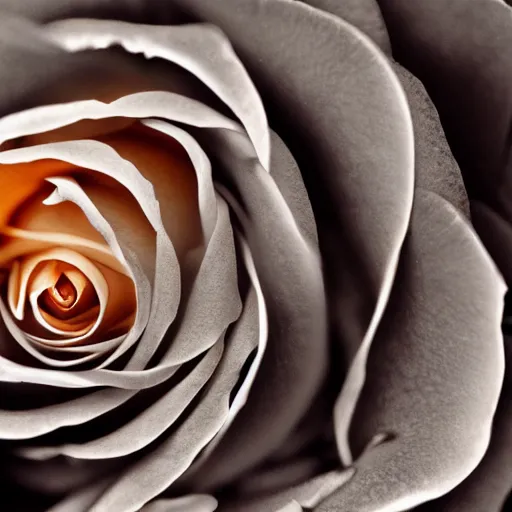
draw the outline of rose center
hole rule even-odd
[[[61,274],[54,286],[47,288],[47,294],[48,298],[53,301],[56,305],[65,309],[71,308],[75,303],[78,296],[76,288],[65,274]]]

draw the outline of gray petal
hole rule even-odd
[[[502,336],[500,327],[504,284],[488,255],[469,225],[449,203],[435,194],[417,190],[409,237],[406,242],[392,295],[369,356],[365,384],[354,415],[350,437],[352,447],[359,456],[354,463],[356,473],[348,483],[318,507],[318,512],[341,510],[364,512],[406,510],[448,492],[471,473],[483,457],[489,442],[493,418],[502,385],[504,366]]]
[[[379,8],[377,0],[345,0],[341,2],[337,0],[302,0],[303,2],[323,11],[331,13],[343,19],[360,30],[368,36],[387,54],[391,54],[391,46],[386,27]]]

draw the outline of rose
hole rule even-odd
[[[431,429],[425,429],[423,425],[423,430],[415,430],[416,439],[413,436],[401,435],[403,432],[398,429],[398,435],[397,432],[391,432],[392,435],[397,437],[394,440],[387,439],[388,442],[383,444],[379,444],[375,447],[371,448],[367,453],[369,455],[364,455],[358,459],[355,465],[358,468],[359,472],[356,476],[352,478],[345,487],[342,487],[341,490],[333,495],[339,506],[345,507],[350,506],[358,507],[357,503],[362,503],[356,500],[365,500],[365,487],[361,486],[361,475],[365,476],[365,465],[368,458],[377,457],[377,464],[368,470],[373,479],[376,476],[380,478],[383,470],[382,463],[382,458],[379,461],[379,453],[381,454],[380,457],[382,457],[382,452],[379,452],[383,448],[396,448],[397,444],[392,442],[397,440],[403,442],[405,438],[406,441],[412,442],[412,440],[419,442],[419,447],[413,444],[405,444],[405,448],[409,448],[404,453],[409,454],[413,462],[408,463],[413,464],[415,457],[417,457],[420,452],[423,455],[421,451],[421,441],[425,442],[425,437],[416,435],[425,432],[428,434],[435,432],[435,425],[431,425]],[[474,454],[470,454],[469,460],[465,458],[464,449],[471,445],[472,446],[474,440],[471,439],[471,429],[470,432],[466,432],[462,440],[458,440],[459,443],[456,448],[461,451],[458,456],[465,460],[462,460],[464,468],[461,473],[460,471],[454,476],[453,473],[448,468],[443,467],[444,470],[440,474],[444,478],[451,478],[451,481],[449,482],[441,489],[432,489],[439,485],[439,481],[434,478],[428,480],[428,483],[426,484],[423,482],[423,487],[422,489],[425,493],[420,499],[432,497],[440,492],[445,492],[450,487],[457,483],[457,480],[464,476],[464,474],[467,474],[477,462],[485,447],[480,446],[478,452],[480,452],[474,456]],[[424,206],[426,210],[425,212],[421,212],[421,204],[431,205],[432,202],[439,206],[439,212],[443,213],[440,216],[438,220],[439,224],[444,226],[446,223],[446,217],[449,213],[453,216],[451,218],[457,218],[457,215],[459,215],[448,208],[444,202],[437,199],[435,197],[427,194],[428,201],[421,192],[416,193],[415,213],[416,216],[413,215],[412,223],[410,224],[411,239],[414,239],[413,234],[417,237],[423,231],[418,228],[415,219],[420,219],[417,222],[423,221],[425,226],[432,229],[432,233],[429,232],[434,239],[436,235],[439,236],[439,230],[437,230],[437,224],[434,221],[436,220],[432,211],[429,211],[427,206]],[[474,291],[473,287],[477,277],[481,276],[484,271],[482,270],[482,264],[485,268],[485,260],[482,261],[483,256],[479,251],[478,244],[470,236],[470,232],[466,226],[457,223],[456,225],[462,234],[460,238],[454,237],[454,239],[451,239],[448,253],[451,256],[455,250],[455,253],[457,253],[456,246],[458,241],[459,244],[461,239],[464,241],[472,248],[473,257],[479,265],[475,264],[465,269],[466,272],[470,268],[474,271],[474,275],[464,276],[466,278],[463,280],[461,276],[454,275],[453,271],[447,275],[451,278],[448,280],[451,285],[456,284],[458,289],[459,286],[464,286],[465,290]],[[325,214],[326,212],[319,207],[316,209],[317,219],[320,220],[320,229],[323,231],[323,235],[321,239],[323,241],[323,253],[326,260],[326,273],[332,276],[332,261],[335,258],[343,258],[339,248],[339,241],[331,235],[329,238],[329,234],[335,232],[335,228],[340,224],[343,225],[342,221],[345,216],[341,213],[328,220],[322,214]],[[329,153],[335,150],[331,146],[332,144],[329,144],[329,139],[328,132],[320,130],[318,132],[312,129],[305,134],[310,137],[304,137],[304,128],[302,130],[298,130],[297,140],[307,140],[309,139],[310,146],[317,148],[318,154],[321,155],[323,149],[327,154],[324,157],[325,162],[330,163],[330,168],[327,166],[327,171],[332,170],[340,162],[350,163],[350,157],[353,154],[357,155],[359,152],[362,156],[365,152],[355,151],[351,146],[354,144],[355,141],[348,138],[347,144],[344,148],[349,153],[345,160],[340,156],[339,162],[335,159],[335,164],[329,162]],[[392,79],[386,73],[390,71],[385,66],[382,66],[382,63],[377,62],[376,68],[383,74],[378,77],[377,86],[373,88],[371,86],[369,91],[364,91],[370,99],[374,97],[375,94],[373,91],[378,89],[382,92],[389,94],[390,98],[395,98],[394,103],[396,112],[393,112],[393,100],[389,100],[391,105],[387,105],[387,109],[384,109],[384,112],[394,113],[396,117],[390,120],[390,123],[394,122],[398,128],[400,124],[406,124],[407,121],[407,116],[400,116],[401,109],[396,106],[397,101],[396,101],[397,90],[392,86],[397,85],[392,83]],[[366,318],[364,314],[366,305],[363,300],[363,307],[360,308],[362,312],[361,325],[355,325],[355,328],[351,330],[343,323],[344,320],[339,314],[333,315],[333,320],[338,321],[338,325],[335,325],[335,333],[339,336],[342,334],[344,335],[343,341],[347,343],[360,342],[368,326],[368,315],[370,318],[376,318],[379,320],[378,316],[371,316],[375,304],[372,304],[372,298],[369,294],[370,314],[366,313]],[[339,307],[339,304],[342,304],[345,308],[349,308],[352,305],[352,309],[359,310],[356,307],[353,294],[350,294],[350,288],[344,290],[336,286],[338,283],[333,283],[330,290],[330,296],[332,300],[332,304]],[[396,146],[396,147],[386,147],[389,150],[394,149],[395,151],[390,151],[395,157],[397,153],[400,156],[398,163],[402,163],[404,169],[408,166],[405,165],[407,163],[407,137],[400,137]],[[403,252],[404,261],[400,266],[402,274],[400,274],[400,270],[396,282],[401,283],[400,278],[408,282],[408,276],[414,284],[420,282],[421,276],[412,276],[416,279],[413,279],[407,274],[407,254],[413,251],[416,246],[412,245],[413,249],[406,245]],[[308,21],[314,20],[321,25],[323,24],[327,26],[327,17],[322,17],[320,14],[305,10],[302,7],[296,6],[294,11],[289,11],[301,16],[308,16]],[[462,311],[465,311],[465,304],[461,301],[459,296],[457,296],[457,304],[460,310],[457,308],[455,318],[451,318],[452,324],[451,329],[448,329],[449,340],[457,339],[452,330],[456,326],[460,328],[461,326],[465,325],[461,323],[459,326],[458,323],[461,319],[459,316]],[[457,414],[455,419],[459,419],[469,412],[468,411],[478,410],[479,408],[482,405],[479,400],[472,400],[472,403],[461,402],[461,397],[455,394],[457,399],[456,403],[464,405],[461,411]],[[368,268],[373,269],[376,272],[378,278],[379,274],[378,262],[380,260],[376,257],[374,262],[369,256],[375,256],[374,254],[367,255],[364,250],[357,251],[358,256],[362,258],[363,264],[367,264]],[[442,376],[443,378],[439,380],[446,385],[451,382],[456,383],[450,391],[455,392],[456,390],[460,391],[460,387],[465,383],[465,379],[462,379],[458,371],[449,379],[447,375]],[[453,427],[454,424],[453,417],[444,420],[449,428],[442,432],[441,432],[440,439],[435,439],[446,443],[448,438],[451,442],[453,439],[451,437],[453,435]],[[431,269],[429,265],[429,270],[432,270],[431,275],[433,276],[439,276],[439,268],[436,267],[440,266],[442,268],[443,258],[443,253],[434,255],[437,257],[430,259],[434,262]],[[367,246],[364,245],[364,236],[362,241],[358,239],[357,232],[350,233],[345,238],[352,242],[356,249],[361,249],[358,245],[363,245],[362,249],[365,249],[365,247],[373,247],[373,245]],[[357,212],[359,215],[350,220],[354,223],[354,227],[365,228],[364,219],[364,213]],[[394,333],[400,333],[400,326],[393,325],[393,318],[387,322],[391,324],[391,327],[386,322],[386,319],[382,321],[381,326],[383,325],[387,327],[387,329]],[[406,495],[418,490],[413,488],[415,481],[414,479],[419,477],[417,475],[412,475],[411,481],[407,482],[409,485],[406,485],[404,493]],[[357,132],[356,128],[360,128],[357,121],[361,122],[362,119],[348,109],[348,113],[353,114],[352,123],[349,123],[350,128]],[[375,496],[375,501],[403,498],[405,496],[387,495],[385,493]],[[440,299],[446,299],[446,295],[438,291],[436,293],[431,288],[427,290],[426,298],[432,300],[432,295],[440,295],[439,301]],[[391,383],[393,385],[385,386],[393,390],[391,396],[405,396],[397,391],[400,391],[400,385],[394,384],[394,382]],[[417,159],[416,168],[417,178],[421,184],[424,175],[420,172],[421,166],[420,166],[421,159]],[[490,329],[492,331],[494,324],[489,318],[488,323],[485,322],[486,319],[484,314],[482,324],[486,324],[479,327],[482,329]],[[329,81],[325,81],[322,87],[318,83],[315,83],[315,91],[325,93],[324,86],[326,89],[330,89],[326,85],[329,85]],[[427,188],[432,188],[432,185],[436,185],[435,179],[433,184],[432,175],[430,173],[426,174],[427,181],[422,184],[427,185]],[[304,113],[304,120],[316,121],[316,123],[312,123],[312,128],[319,127],[318,120],[307,115],[307,112],[301,112],[301,114]],[[386,299],[386,293],[383,293],[379,296],[379,299],[376,300],[377,310],[382,309],[382,306],[379,307]],[[377,194],[377,191],[370,187],[368,183],[364,183],[369,186],[362,189],[366,194],[362,196],[368,200],[368,193],[371,192]],[[369,364],[369,367],[371,367],[371,360],[378,360],[375,355],[378,354],[378,346],[380,346],[374,342],[373,355],[372,357],[370,357]],[[383,225],[393,232],[392,226],[393,227],[392,219],[386,217]],[[384,414],[377,409],[377,413],[373,412],[377,420],[374,419],[373,421],[381,425],[387,422],[381,419],[379,422],[379,414]],[[357,41],[360,41],[358,32],[354,35],[348,27],[341,25],[346,32],[348,30],[348,33]],[[345,389],[350,389],[350,384],[354,383],[354,369],[347,380],[347,385]],[[437,347],[430,343],[428,345],[427,355],[436,353]],[[377,133],[370,132],[372,136],[370,139],[384,145]],[[395,179],[390,180],[396,186],[398,184],[403,185],[407,183],[407,179],[400,181],[397,179],[397,176],[393,176]],[[423,125],[421,117],[416,119],[416,131],[420,131],[422,126],[425,127],[424,123]],[[493,409],[492,405],[487,409],[487,419],[484,431],[488,428],[489,416],[492,414]],[[393,248],[395,253],[396,253],[401,244],[401,237],[398,236]],[[489,306],[489,312],[496,312],[496,296],[493,301]],[[375,244],[375,248],[380,249],[380,244],[384,242],[386,237],[384,236],[382,241],[379,239],[371,241]],[[374,198],[375,204],[381,207],[384,207],[383,213],[386,213],[386,206],[389,206],[385,204],[380,204],[378,200],[379,198],[378,194],[376,198]],[[359,51],[365,51],[367,55],[375,56],[374,52],[363,44],[364,49]],[[388,261],[388,269],[384,269],[389,271],[390,269],[392,274],[394,264],[393,257],[390,257],[391,262]],[[244,50],[249,55],[247,57],[248,66],[251,62],[251,48]],[[317,197],[323,197],[323,194],[315,192],[314,187],[310,187],[311,193],[314,197],[316,193]],[[340,25],[337,24],[329,18],[329,26],[335,26],[338,31],[340,29]],[[437,190],[445,195],[449,196],[449,192],[443,186]],[[401,366],[399,365],[401,359],[403,356],[399,353],[397,355],[397,366],[399,370]],[[269,103],[272,106],[272,89],[267,85],[267,88],[271,91],[267,93],[270,97]],[[283,12],[287,12],[286,9],[291,9],[290,7],[284,7],[284,4],[276,3],[275,5],[278,5],[284,10]],[[359,130],[359,133],[368,134],[369,127],[365,125],[364,128],[367,130]],[[384,330],[384,334],[380,336],[386,340],[389,339],[389,335],[385,336],[386,330],[382,326],[381,331]],[[482,437],[485,437],[485,433],[479,432],[477,436],[478,440],[482,441]],[[365,436],[367,439],[370,437],[368,432],[362,432],[363,445]],[[415,326],[415,322],[419,322],[421,319],[413,315],[413,320],[411,322]],[[355,267],[351,267],[349,265],[342,265],[341,271],[348,268],[351,270]],[[360,407],[368,407],[365,405],[368,402],[365,400],[360,400],[359,403],[362,404]],[[265,89],[264,79],[265,79],[265,74],[262,72],[262,89]],[[356,358],[355,362],[351,368],[361,368],[362,365],[355,364],[358,360]],[[422,251],[419,251],[425,259],[421,262],[426,261],[428,263],[430,261]],[[436,403],[435,412],[443,409],[440,406],[439,402]],[[394,251],[389,249],[389,247],[383,247],[388,251],[383,251],[389,257],[389,253]],[[343,418],[341,420],[338,418],[338,426],[342,425],[341,430],[343,431]],[[419,101],[418,99],[409,98],[412,107],[414,107],[414,101]],[[425,320],[426,324],[429,329],[432,329],[432,323]],[[386,180],[379,180],[379,186],[383,186],[386,183]],[[355,349],[353,346],[352,350],[348,350],[349,356],[355,353]],[[346,87],[353,93],[351,87],[354,87],[354,84],[348,84]],[[293,98],[302,98],[303,96],[299,95],[290,95],[293,101]],[[394,408],[388,407],[383,409],[387,410],[389,415],[390,411],[394,411]],[[279,91],[273,93],[275,98],[279,99]],[[407,224],[408,220],[407,208],[404,216],[406,218],[406,222],[404,224]],[[291,81],[292,89],[297,86],[296,82]],[[415,294],[413,293],[415,290],[414,286],[411,293],[413,300],[415,298]],[[424,247],[420,238],[420,242],[417,242],[420,248]],[[287,72],[286,75],[289,77],[290,76],[290,69],[284,69]],[[345,194],[348,195],[348,199],[354,199],[351,196],[346,190]],[[392,485],[390,491],[393,492],[398,491]],[[440,319],[443,318],[441,312],[436,312]],[[341,453],[343,454],[343,442],[340,443]],[[283,40],[286,40],[286,34],[280,34],[280,37],[283,37]],[[422,368],[421,361],[415,361],[420,366],[416,368]],[[244,454],[243,459],[250,460],[251,457],[244,457],[249,454]],[[490,361],[487,369],[494,368]],[[373,236],[377,237],[383,233],[373,233]],[[477,380],[483,378],[479,372],[477,376]],[[266,55],[264,45],[261,47],[262,52]],[[236,31],[235,34],[231,34],[232,39],[236,39]],[[243,50],[244,44],[243,41],[238,43],[241,46]],[[389,317],[394,312],[391,310],[391,313],[388,312],[386,316]],[[218,19],[214,21],[221,25],[222,19],[220,21]],[[357,73],[349,74],[349,76],[358,76]],[[25,480],[29,480],[28,475],[24,474]],[[471,354],[471,347],[468,347],[468,354]],[[357,98],[357,95],[350,95],[348,97]],[[301,493],[297,492],[294,494],[296,498]],[[373,429],[372,435],[379,429]],[[183,506],[190,506],[190,501],[188,505],[184,505],[184,502],[181,502]],[[347,137],[346,133],[342,132],[341,135]],[[366,413],[364,411],[358,413],[365,415]],[[410,80],[406,75],[404,79],[406,80]],[[425,140],[420,137],[415,140]],[[448,355],[445,352],[442,352],[445,357]],[[370,163],[365,162],[371,169]],[[427,301],[428,306],[433,302]],[[425,474],[422,475],[420,472],[420,477],[425,477]],[[333,81],[337,85],[341,82]],[[327,180],[329,179],[329,176],[323,177]],[[380,437],[380,441],[387,440]],[[210,460],[217,460],[215,457],[211,458]],[[220,16],[222,12],[217,13],[217,16]],[[379,105],[371,105],[373,107],[378,107]],[[347,107],[345,107],[345,114],[347,113]],[[371,385],[371,379],[368,380],[370,386]],[[413,308],[413,313],[418,311]],[[407,378],[405,377],[402,378],[407,382]],[[446,457],[441,462],[446,462]],[[356,24],[357,20],[351,20]],[[492,270],[486,270],[492,274]],[[386,281],[389,282],[390,280],[389,276]],[[372,282],[371,278],[369,283],[371,286]],[[361,424],[360,422],[354,422],[355,424]],[[432,450],[431,446],[428,446],[428,449]],[[410,469],[411,466],[407,466],[406,469]],[[329,500],[325,506],[329,506]],[[270,420],[267,418],[264,419],[268,422]],[[370,326],[372,326],[372,321],[370,320]],[[345,457],[347,455],[345,446]],[[350,66],[347,65],[348,69],[350,71]],[[378,119],[380,116],[376,116],[375,119]],[[299,133],[302,131],[302,138]],[[359,150],[360,147],[356,147],[356,150]],[[296,151],[297,154],[301,153],[300,151]],[[400,194],[396,194],[397,197],[400,197]],[[490,393],[497,390],[490,390]],[[450,393],[447,394],[453,399]],[[407,134],[409,130],[404,130]],[[370,274],[370,278],[375,276]],[[448,277],[442,273],[443,277]],[[403,423],[398,422],[403,427]],[[443,447],[447,445],[441,443]],[[307,38],[305,34],[304,38],[307,40]],[[380,339],[378,335],[376,340]],[[499,374],[496,379],[499,380]],[[449,400],[443,404],[449,403]],[[420,211],[421,215],[416,212]],[[465,233],[466,239],[463,238]],[[440,476],[436,475],[439,480]],[[381,342],[381,346],[385,343]],[[375,411],[375,407],[371,407]],[[359,440],[359,444],[361,444],[361,440]],[[318,107],[318,104],[313,106]],[[331,180],[334,173],[331,175]],[[352,191],[353,195],[356,192]],[[327,210],[327,213],[332,213]],[[396,236],[396,233],[391,233]],[[368,263],[368,258],[371,261]],[[350,300],[347,301],[347,296]],[[462,357],[458,352],[459,357]],[[467,378],[467,375],[464,375],[465,378]],[[437,394],[434,394],[435,397],[437,397]],[[374,502],[374,505],[379,505]],[[358,204],[359,201],[354,202]],[[429,253],[426,251],[428,257]],[[387,344],[392,343],[388,341]],[[365,353],[360,351],[358,353]],[[379,441],[379,438],[377,437],[377,441]],[[337,106],[336,102],[333,103]],[[477,348],[482,349],[480,346]],[[402,470],[406,471],[403,467]],[[315,112],[317,109],[313,109]],[[337,115],[339,112],[335,112]],[[397,122],[397,119],[401,121]],[[380,125],[379,128],[383,128]],[[304,153],[307,156],[307,152]],[[305,157],[303,156],[303,162]],[[345,182],[343,185],[347,185]],[[463,202],[459,200],[459,203]],[[407,200],[405,202],[407,206]],[[430,237],[426,237],[428,240]],[[391,256],[395,256],[392,253]],[[397,300],[400,303],[399,298]],[[494,316],[491,313],[490,316]],[[429,341],[432,341],[427,337]],[[382,368],[379,369],[382,372]],[[343,399],[340,402],[343,403]],[[354,401],[353,399],[351,402],[353,403]],[[281,424],[281,422],[275,422]],[[357,445],[357,441],[354,444]],[[432,453],[432,451],[426,453]],[[387,485],[389,482],[385,482]],[[390,304],[394,303],[391,301]],[[380,461],[381,465],[378,464]],[[46,468],[50,467],[47,465]],[[413,109],[413,114],[414,114],[414,109]],[[380,111],[378,113],[383,113]],[[388,171],[389,169],[384,169]],[[430,183],[428,180],[430,178]],[[494,346],[493,349],[496,350]],[[388,348],[388,350],[393,350]],[[356,384],[357,384],[357,379],[356,379]],[[374,404],[369,404],[373,406]],[[368,87],[368,84],[365,85]],[[318,95],[321,97],[321,94]],[[283,102],[286,105],[286,102]],[[303,124],[305,121],[302,121]],[[384,155],[386,152],[383,152]],[[332,308],[335,310],[335,307]],[[374,325],[376,322],[373,322]],[[460,459],[457,462],[460,462]],[[245,227],[247,229],[247,225]]]
[[[413,141],[408,108],[395,76],[373,44],[344,21],[299,3],[271,2],[215,3],[184,1],[187,13],[220,25],[233,43],[263,95],[271,120],[298,158],[311,195],[320,236],[334,342],[343,349],[335,353],[335,386],[340,387],[340,355],[351,365],[334,414],[340,457],[347,464],[355,457],[355,474],[332,472],[253,504],[256,510],[274,510],[295,499],[296,507],[318,505],[318,510],[376,510],[385,506],[398,511],[448,492],[472,471],[484,454],[501,381],[501,339],[497,329],[502,289],[500,281],[470,228],[450,202],[464,210],[466,199],[439,125],[421,86],[405,71],[395,66],[405,88],[416,135]],[[269,342],[248,401],[221,439],[212,441],[182,481],[172,482],[169,496],[215,489],[274,453],[275,472],[270,474],[274,487],[287,487],[323,470],[314,465],[290,463],[284,482],[277,478],[286,453],[299,454],[289,434],[302,415],[306,420],[296,436],[304,444],[316,414],[307,410],[325,375],[321,291],[317,259],[308,244],[316,243],[310,213],[297,177],[283,172],[294,163],[277,137],[273,137],[270,176],[252,168],[248,184],[233,171],[235,161],[258,157],[265,168],[265,127],[237,105],[237,88],[217,90],[204,74],[203,78],[243,121],[255,150],[246,137],[220,130],[191,130],[215,163],[221,185],[217,187],[239,222],[235,226],[243,251],[255,291],[261,281],[260,312],[269,312]],[[160,436],[161,443],[135,454],[135,460],[114,457],[102,476],[91,461],[77,463],[67,489],[61,472],[61,489],[70,491],[70,507],[107,507],[112,510],[137,507],[155,496],[173,477],[168,466],[157,472],[159,457],[187,448],[191,438],[176,431]],[[11,77],[18,89],[6,88],[5,113],[30,105],[120,94],[120,90],[100,91],[93,82],[77,90],[66,69],[66,92],[55,88],[68,62],[83,72],[89,66],[124,77],[127,91],[165,87],[148,62],[144,62],[144,84],[133,84],[133,61],[114,55],[57,55],[46,91],[34,61],[35,48],[29,48],[21,71],[34,82]],[[52,484],[63,460],[50,459],[24,468],[18,456],[46,458],[61,453],[77,455],[109,435],[100,429],[119,428],[110,439],[119,446],[129,423],[120,413],[113,425],[104,416],[92,440],[66,440],[66,435],[78,435],[76,427],[36,440],[35,445],[9,443],[6,471],[30,487]],[[89,40],[104,40],[126,25],[76,23],[45,26],[44,35],[74,51]],[[370,34],[383,49],[389,49],[374,5],[370,10],[334,12]],[[129,49],[156,47],[152,34],[173,34],[138,25]],[[155,503],[154,507],[211,507],[212,498],[192,496]],[[43,408],[30,387],[23,419],[49,416],[57,407]],[[239,494],[265,485],[261,468],[235,486]],[[61,177],[57,182],[57,198],[80,194],[74,183]],[[27,119],[32,134],[45,129],[34,127],[36,110],[3,119],[7,123]],[[84,166],[78,152],[85,145],[61,143],[61,150]],[[44,400],[60,403],[68,416],[71,408],[64,393]],[[150,425],[140,406],[132,424]],[[69,385],[73,372],[58,372],[59,385]],[[203,99],[186,79],[181,92]],[[23,381],[50,374],[33,369],[25,372]],[[6,158],[29,154],[25,148],[5,150]],[[15,385],[4,388],[16,398],[26,389]],[[97,408],[102,402],[90,393],[83,401]],[[170,415],[152,407],[154,417],[166,422]],[[32,146],[39,158],[56,150]],[[15,413],[5,412],[6,425],[13,430]],[[443,169],[436,168],[436,148],[441,148]],[[247,80],[242,91],[258,104]],[[221,419],[227,425],[236,412],[235,400],[227,417]],[[103,206],[118,206],[111,191]],[[222,494],[221,507],[229,507],[229,491]],[[330,425],[320,417],[320,431],[330,432]],[[63,138],[78,139],[85,135],[62,132]],[[115,379],[132,377],[116,368]],[[201,46],[217,57],[222,49]],[[415,179],[414,207],[411,213],[413,175]],[[200,41],[212,34],[202,27]],[[231,505],[249,510],[247,501]],[[51,16],[62,15],[57,2]],[[292,46],[298,32],[302,47]],[[290,447],[276,448],[288,437]],[[83,35],[93,25],[97,34]],[[171,202],[160,201],[163,213]],[[207,392],[198,403],[209,403]],[[294,214],[299,230],[289,221]],[[79,111],[76,102],[68,112]],[[207,95],[206,104],[217,105]],[[318,396],[328,401],[328,392]]]

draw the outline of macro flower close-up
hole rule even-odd
[[[512,5],[506,0],[0,0],[0,509],[9,512],[502,512],[512,489],[512,299],[507,291],[512,281],[512,137]]]

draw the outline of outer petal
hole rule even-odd
[[[342,1],[334,0],[302,0],[303,2],[323,11],[331,13],[341,18],[356,27],[371,38],[385,53],[391,54],[391,46],[387,30],[378,5],[377,0],[346,0]]]
[[[0,436],[4,439],[26,439],[36,437],[65,426],[79,425],[114,409],[135,395],[138,390],[118,390],[113,389],[90,393],[85,396],[73,400],[44,407],[19,411],[9,411],[1,410],[0,415]]]
[[[106,477],[103,481],[84,487],[80,491],[73,493],[59,502],[48,510],[45,512],[86,512],[94,502],[105,490],[111,482]]]
[[[89,52],[78,55],[73,55],[60,49],[49,41],[41,32],[40,27],[2,12],[0,24],[0,61],[3,69],[9,69],[8,73],[3,74],[3,80],[0,92],[0,116],[46,103],[70,99],[98,97],[114,98],[138,90],[154,90],[155,76],[146,76],[128,55],[101,55]]]
[[[509,510],[504,503],[512,488],[512,347],[512,340],[510,336],[505,336],[506,374],[502,394],[494,420],[490,445],[482,461],[472,474],[451,492],[437,500],[428,503],[418,508],[416,512],[497,512]]]
[[[354,402],[362,383],[362,370],[368,348],[388,297],[400,249],[408,223],[413,191],[413,142],[411,121],[403,92],[385,60],[370,41],[357,30],[340,20],[300,3],[281,0],[271,1],[239,2],[232,0],[220,2],[203,2],[199,0],[175,0],[177,4],[200,18],[220,26],[241,56],[273,114],[272,120],[297,159],[305,178],[319,225],[320,245],[325,257],[326,272],[330,277],[332,316],[337,321],[336,332],[343,341],[347,359],[351,361],[361,345],[360,355],[349,388],[340,402],[339,417],[349,421]],[[350,454],[345,441],[344,458],[349,461]],[[367,151],[370,140],[373,151]]]
[[[251,254],[246,242],[240,233],[237,233],[237,240],[241,247],[241,255],[252,286],[247,295],[244,306],[244,314],[249,320],[255,341],[255,347],[252,352],[253,358],[236,393],[230,399],[230,406],[228,415],[224,423],[219,431],[195,462],[191,469],[192,475],[198,466],[209,456],[226,433],[241,409],[246,405],[250,392],[259,370],[267,347],[268,337],[268,315],[264,297]]]
[[[489,0],[455,0],[448,2],[444,0],[378,0],[390,34],[395,57],[422,81],[438,109],[451,147],[464,175],[470,197],[492,200],[503,174],[510,166],[512,103],[512,56],[509,50],[512,45],[512,10],[503,1]]]
[[[189,297],[184,300],[182,316],[176,320],[176,328],[171,329],[167,334],[162,344],[167,348],[158,364],[166,366],[180,364],[192,359],[212,346],[233,321],[240,317],[241,305],[237,282],[237,264],[231,224],[228,208],[221,198],[218,207],[219,212],[217,225],[203,258],[195,280],[191,288]]]
[[[439,195],[450,202],[469,218],[469,204],[460,169],[451,152],[436,110],[420,81],[399,65],[393,62],[393,68],[403,86],[411,112],[415,138],[415,188],[423,188]]]
[[[351,480],[318,508],[318,512],[341,510],[362,512],[407,510],[423,502],[446,493],[467,477],[480,461],[488,446],[493,417],[501,390],[504,368],[502,338],[500,326],[504,285],[495,268],[476,236],[457,211],[438,195],[417,191],[410,235],[405,246],[393,293],[370,354],[366,383],[354,417],[351,438],[355,452],[361,454],[354,464],[356,472]]]
[[[213,26],[201,25],[191,25],[158,27],[153,25],[130,24],[116,21],[75,19],[56,22],[45,27],[45,33],[55,42],[69,51],[104,48],[117,44],[134,53],[142,53],[148,58],[159,57],[175,63],[195,74],[229,106],[245,126],[263,166],[268,169],[270,156],[270,142],[265,111],[257,93],[245,69],[232,49],[228,39]]]
[[[104,436],[85,443],[73,444],[47,448],[41,447],[22,449],[21,453],[32,458],[43,459],[61,455],[82,459],[101,459],[121,457],[141,449],[156,439],[174,423],[212,375],[222,355],[222,344],[216,344],[205,356],[188,375],[174,386],[158,400],[152,404],[134,419],[115,431]]]
[[[319,475],[301,484],[271,495],[260,498],[248,499],[224,503],[221,500],[221,506],[220,510],[223,512],[234,512],[242,510],[245,512],[261,512],[263,511],[282,512],[289,509],[283,507],[290,506],[292,502],[298,511],[302,512],[302,507],[307,507],[308,510],[314,508],[330,494],[343,485],[352,477],[354,470],[350,469],[339,471],[333,471]],[[296,509],[290,508],[291,511]]]
[[[507,221],[491,207],[479,201],[471,201],[471,214],[474,226],[483,242],[500,270],[509,286],[512,282],[512,225]]]
[[[197,478],[203,485],[212,486],[229,479],[258,462],[278,447],[308,408],[325,377],[327,361],[327,342],[325,328],[325,298],[318,254],[302,235],[290,211],[271,176],[261,166],[247,137],[237,132],[218,130],[217,136],[198,137],[217,163],[218,180],[227,186],[218,185],[218,189],[228,200],[243,229],[263,291],[269,316],[269,342],[249,398],[251,406],[241,410],[227,434],[215,451],[215,456],[208,460]]]

